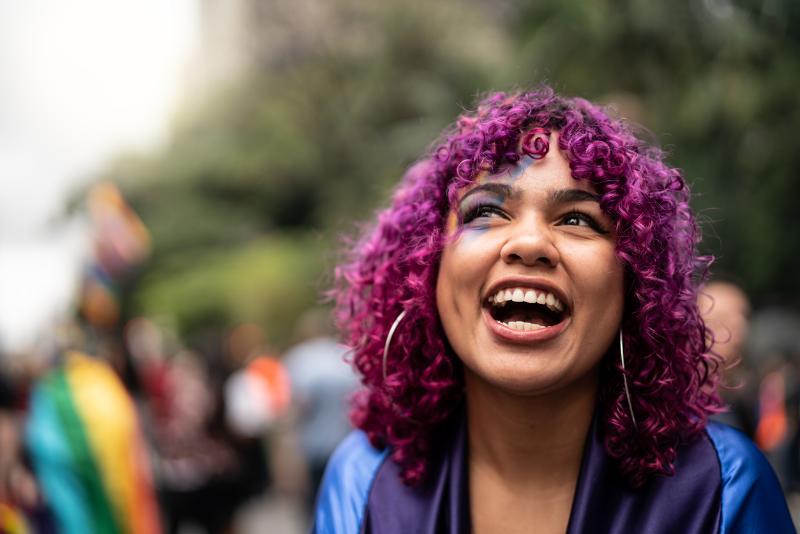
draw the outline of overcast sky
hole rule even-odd
[[[18,350],[34,340],[36,335],[69,307],[88,245],[84,230],[78,222],[68,225],[53,225],[69,192],[115,152],[123,148],[148,149],[164,138],[169,120],[182,94],[186,64],[196,45],[196,0],[0,0],[0,348]]]

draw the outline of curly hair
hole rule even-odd
[[[623,326],[628,360],[626,370],[638,429],[631,418],[623,387],[623,374],[618,351],[610,347],[602,363],[600,392],[606,451],[617,460],[619,475],[636,488],[656,473],[671,474],[677,446],[702,434],[709,414],[720,411],[721,401],[716,392],[721,361],[710,349],[710,338],[696,305],[698,289],[713,258],[699,255],[696,249],[701,235],[689,205],[690,193],[681,173],[665,163],[665,152],[636,138],[628,122],[611,118],[604,109],[585,100],[558,95],[544,83],[527,93],[489,93],[472,112],[465,112],[446,130],[432,152],[409,169],[394,195],[391,206],[378,214],[377,222],[366,229],[361,238],[347,242],[345,259],[335,271],[335,285],[329,294],[336,300],[335,318],[365,387],[355,398],[351,419],[376,447],[391,446],[393,459],[402,467],[402,482],[414,486],[424,481],[428,455],[434,445],[436,431],[461,402],[464,384],[462,364],[447,342],[438,314],[435,295],[441,253],[448,240],[445,222],[460,193],[481,171],[498,172],[519,161],[523,154],[541,158],[549,149],[548,136],[530,134],[558,131],[558,147],[568,157],[573,179],[589,180],[599,192],[601,209],[611,217],[617,233],[616,254],[626,269]],[[384,374],[382,358],[388,331],[402,310],[407,314],[395,331]]]

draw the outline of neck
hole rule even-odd
[[[534,396],[522,396],[497,389],[465,368],[467,412],[470,463],[492,472],[512,485],[522,488],[547,490],[554,487],[574,486],[577,482],[584,446],[597,401],[599,378],[596,370],[570,386],[555,392]]]

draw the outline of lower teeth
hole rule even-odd
[[[498,320],[497,322],[506,326],[512,329],[523,331],[536,330],[546,328],[546,327],[541,325],[519,321],[514,321],[507,323]]]

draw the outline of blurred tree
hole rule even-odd
[[[145,273],[127,292],[127,315],[166,313],[177,317],[184,334],[205,325],[237,321],[259,322],[277,343],[288,341],[294,319],[319,296],[316,282],[323,271],[319,253],[335,231],[352,228],[352,221],[365,218],[384,200],[407,166],[422,154],[439,131],[459,112],[459,102],[470,102],[479,87],[491,86],[498,58],[511,57],[510,41],[498,21],[489,22],[478,8],[451,3],[414,1],[399,3],[342,2],[340,6],[353,18],[337,42],[325,41],[314,53],[288,54],[294,63],[274,62],[222,88],[186,110],[176,121],[171,143],[158,154],[122,156],[109,165],[103,174],[115,180],[153,235],[153,258]],[[263,237],[291,235],[291,239]],[[247,300],[264,299],[260,304]]]
[[[800,4],[787,0],[554,0],[489,2],[339,0],[320,3],[315,25],[303,17],[279,18],[285,39],[264,47],[248,73],[186,108],[176,121],[171,143],[157,154],[119,157],[102,174],[115,180],[154,236],[154,257],[146,272],[127,294],[127,314],[172,313],[187,333],[209,323],[244,321],[260,323],[277,342],[288,340],[292,321],[315,299],[315,283],[324,270],[318,255],[350,221],[368,218],[406,169],[479,90],[508,89],[547,77],[559,91],[617,104],[619,115],[645,125],[667,149],[674,145],[673,162],[682,168],[697,194],[694,204],[705,220],[706,247],[720,257],[715,268],[740,276],[755,297],[777,292],[800,296],[800,221],[793,217],[793,200],[800,197],[800,138],[792,131],[800,121]],[[252,1],[254,22],[276,14],[270,3]]]
[[[672,163],[682,168],[696,195],[693,204],[704,222],[704,247],[719,257],[711,271],[723,271],[741,279],[750,293],[757,298],[774,293],[800,297],[800,220],[795,215],[795,200],[800,197],[800,137],[794,132],[800,121],[800,3],[789,0],[608,0],[602,1],[542,0],[525,4],[513,24],[513,34],[519,45],[521,64],[534,65],[549,75],[563,91],[602,101],[619,103],[619,114],[645,125],[667,149],[673,148]]]

